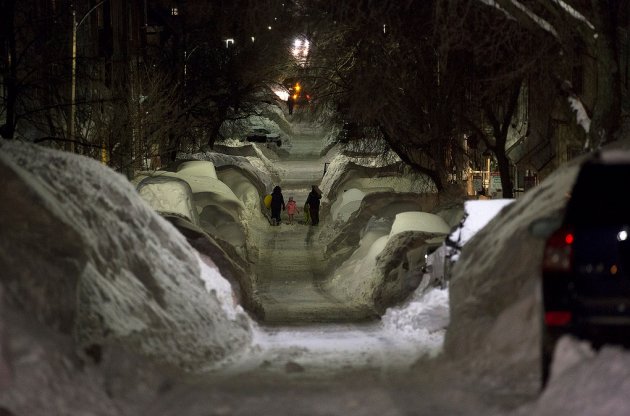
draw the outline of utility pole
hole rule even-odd
[[[72,46],[71,79],[71,99],[68,134],[70,141],[68,150],[73,153],[75,153],[75,142],[74,144],[75,136],[75,110],[76,88],[76,45],[77,29],[78,25],[76,19],[76,11],[73,3],[72,8]]]
[[[83,16],[78,23],[76,19],[76,9],[74,3],[72,5],[72,41],[71,84],[71,99],[68,131],[70,143],[69,149],[73,154],[75,151],[75,129],[76,85],[76,80],[77,38],[77,29],[94,10],[103,4],[107,0],[102,0],[94,6]]]

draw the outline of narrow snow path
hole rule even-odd
[[[297,325],[307,323],[342,322],[352,322],[363,321],[375,316],[370,309],[340,301],[321,289],[321,283],[326,277],[324,252],[317,239],[317,228],[302,224],[283,224],[275,228],[264,222],[253,227],[251,234],[258,235],[256,245],[259,249],[257,267],[258,284],[257,292],[265,313],[264,320],[265,324],[286,324]]]
[[[223,362],[204,369],[210,377],[198,384],[185,386],[186,401],[172,408],[169,414],[205,415],[210,407],[235,415],[263,414],[286,415],[302,414],[317,415],[453,415],[502,415],[529,398],[510,391],[506,393],[492,383],[478,379],[476,374],[463,371],[460,365],[440,355],[444,335],[443,322],[448,316],[439,300],[415,299],[416,304],[393,309],[382,320],[364,321],[373,317],[372,312],[340,301],[321,289],[321,282],[327,275],[323,242],[319,238],[320,227],[297,224],[273,227],[263,220],[249,222],[252,247],[258,247],[256,262],[257,292],[265,313],[264,322],[254,326],[253,344]],[[323,160],[310,150],[300,154],[303,160],[290,158],[277,162],[284,197],[294,196],[301,210],[311,184],[318,184],[323,174]],[[420,320],[426,315],[427,327],[410,329],[399,315],[409,314]],[[173,406],[167,395],[161,402]]]
[[[307,132],[296,135],[292,140],[293,144],[289,158],[276,162],[280,176],[280,183],[285,201],[292,197],[296,200],[300,213],[296,215],[294,224],[288,224],[286,213],[282,213],[284,221],[280,226],[274,227],[265,222],[250,224],[250,234],[259,250],[256,268],[258,279],[257,293],[265,311],[264,324],[284,324],[297,325],[307,323],[352,322],[364,321],[375,317],[374,311],[364,306],[348,304],[337,299],[324,291],[321,285],[327,274],[323,247],[318,238],[319,228],[304,224],[303,207],[312,185],[319,185],[323,175],[324,163],[318,152],[321,147],[321,136],[316,131],[299,126],[295,130]]]

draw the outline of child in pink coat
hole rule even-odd
[[[286,209],[288,216],[289,224],[293,224],[294,215],[295,213],[299,213],[299,209],[297,208],[297,204],[294,200],[293,197],[289,197],[289,199],[286,205]]]

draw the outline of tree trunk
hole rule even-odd
[[[499,169],[501,179],[503,198],[513,198],[513,183],[510,174],[510,161],[506,153],[507,137],[511,121],[516,110],[521,89],[522,80],[518,79],[514,83],[511,89],[509,99],[505,108],[501,122],[487,106],[486,108],[486,114],[492,126],[495,142],[495,146],[491,149],[495,155]]]
[[[210,130],[210,134],[208,135],[208,139],[207,144],[209,148],[213,148],[214,144],[216,141],[219,135],[221,124],[220,120],[219,122],[214,123]]]
[[[0,11],[2,16],[3,36],[8,46],[8,63],[9,73],[4,80],[6,92],[6,117],[5,124],[0,127],[0,135],[6,139],[13,139],[14,137],[16,123],[15,116],[15,108],[17,100],[17,67],[18,61],[16,49],[15,29],[14,24],[15,1],[6,1]]]
[[[228,112],[228,106],[222,103],[218,107],[216,116],[213,122],[209,132],[207,144],[209,148],[213,148],[215,142],[219,136],[221,126],[226,119]]]
[[[171,165],[176,159],[178,150],[179,150],[180,141],[179,136],[172,132],[169,135],[168,145],[163,160],[167,160]]]
[[[497,155],[497,162],[501,179],[502,190],[503,198],[513,198],[513,183],[511,179],[510,170],[510,162],[504,151],[501,156]]]
[[[621,111],[621,93],[619,69],[615,44],[615,33],[617,25],[609,9],[608,1],[600,1],[592,0],[596,28],[600,28],[597,38],[593,41],[589,38],[587,45],[592,45],[597,61],[597,90],[589,132],[589,143],[595,148],[613,139],[613,134],[618,130]]]

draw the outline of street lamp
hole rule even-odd
[[[299,65],[306,66],[306,62],[309,54],[310,42],[303,36],[299,36],[294,40],[292,49],[291,50],[292,55]]]
[[[489,191],[491,184],[491,164],[492,152],[488,149],[486,149],[482,154],[485,159],[486,157],[486,180],[482,182],[484,182],[484,188]]]
[[[78,23],[76,19],[76,10],[73,3],[72,8],[72,41],[71,84],[71,99],[69,123],[68,132],[69,130],[70,150],[73,154],[75,151],[75,144],[74,140],[75,132],[75,112],[76,90],[76,61],[77,39],[77,28],[84,22],[88,15],[92,13],[95,9],[103,4],[105,0],[98,3],[94,6],[83,16]]]

